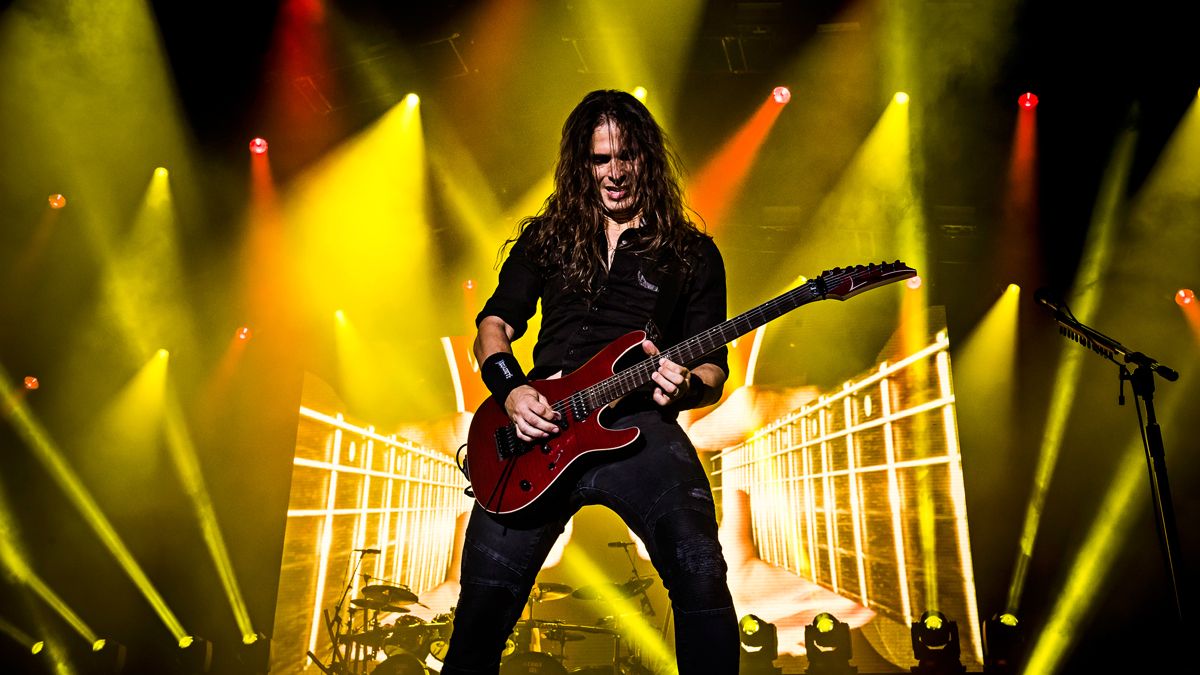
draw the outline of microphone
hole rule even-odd
[[[373,554],[377,554],[381,553],[380,549],[374,548],[366,548],[362,549],[354,549],[355,552],[360,552],[364,555]]]
[[[626,548],[635,545],[631,542],[622,542],[619,541],[615,542],[609,542],[607,545],[612,548]]]
[[[1061,300],[1047,288],[1039,288],[1034,295],[1035,300],[1049,309],[1056,314],[1069,315],[1064,309]]]

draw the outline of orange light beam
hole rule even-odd
[[[688,189],[692,207],[704,218],[710,233],[718,229],[725,219],[757,155],[784,106],[767,96],[754,114],[720,149],[697,174]]]
[[[1177,303],[1192,332],[1196,345],[1200,348],[1200,303],[1194,301],[1189,303],[1181,305]]]

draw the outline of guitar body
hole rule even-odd
[[[606,407],[600,407],[580,419],[574,419],[569,406],[563,411],[566,425],[563,430],[520,454],[504,457],[496,434],[503,434],[513,426],[502,403],[489,396],[480,406],[472,419],[468,434],[467,469],[475,498],[484,509],[494,514],[509,514],[525,508],[544,493],[579,458],[588,453],[611,451],[627,447],[641,435],[637,428],[615,430],[604,427],[599,420]],[[640,345],[647,335],[641,331],[635,331],[615,340],[577,370],[560,378],[530,381],[531,385],[549,401],[557,402],[612,376],[619,360],[633,349],[644,358]]]

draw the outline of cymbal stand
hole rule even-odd
[[[615,548],[618,547],[623,549],[629,560],[631,565],[631,581],[640,581],[642,578],[638,571],[635,559],[629,549],[635,545],[631,542],[612,542],[608,545]],[[657,616],[652,604],[646,591],[646,587],[642,587],[639,591],[641,608],[643,613],[649,616]]]

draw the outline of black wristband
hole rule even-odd
[[[688,382],[688,389],[685,394],[674,402],[675,408],[679,410],[686,410],[705,406],[704,400],[708,395],[710,388],[700,377],[689,371]]]
[[[528,383],[528,379],[514,355],[504,352],[497,352],[486,359],[480,366],[480,373],[482,380],[497,402],[503,406],[512,390]]]

